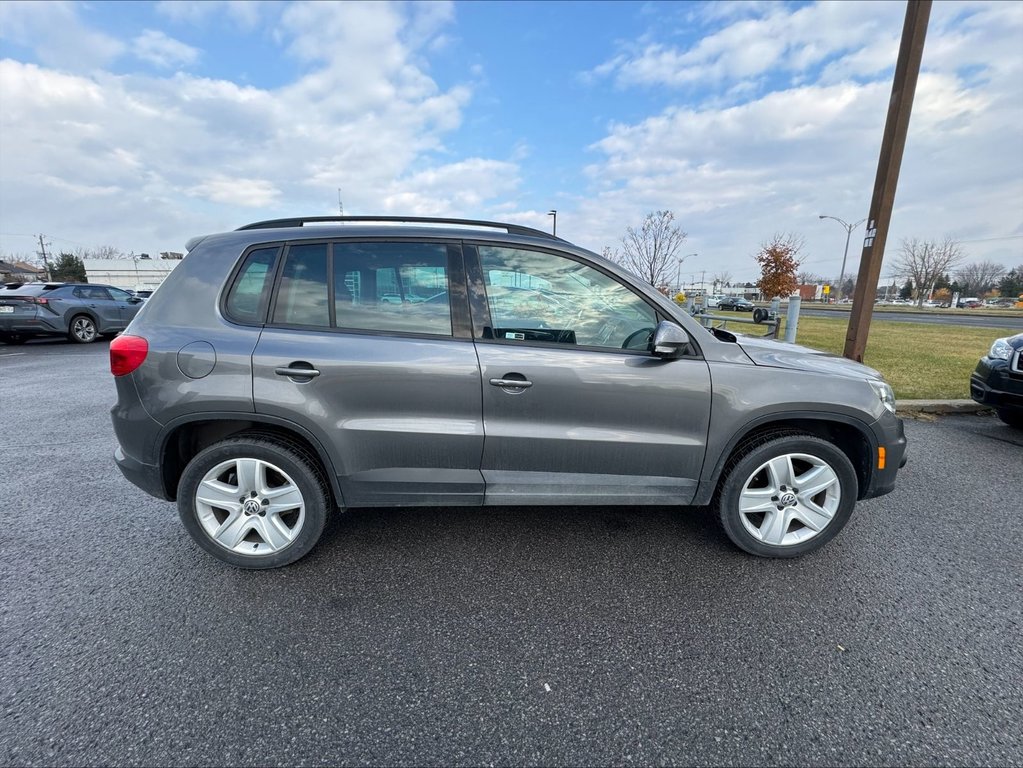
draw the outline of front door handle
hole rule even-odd
[[[307,363],[294,363],[290,366],[286,367],[279,367],[275,368],[275,374],[292,378],[312,378],[320,375],[320,371],[314,368]]]
[[[506,388],[512,388],[525,389],[530,387],[533,385],[530,381],[522,379],[513,379],[493,378],[489,380],[491,385]]]

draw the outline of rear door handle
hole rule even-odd
[[[489,383],[494,386],[505,388],[516,388],[523,389],[530,388],[533,384],[529,380],[492,378]]]
[[[320,371],[311,367],[298,367],[293,364],[293,366],[285,367],[279,367],[275,368],[275,374],[288,377],[297,378],[312,378],[320,375]]]

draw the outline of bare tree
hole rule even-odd
[[[630,226],[622,240],[623,249],[619,260],[621,264],[656,288],[670,284],[677,273],[679,266],[686,258],[677,255],[687,237],[687,233],[674,223],[675,217],[671,211],[665,210],[649,213],[638,230]]]
[[[1003,265],[987,260],[981,262],[975,262],[967,265],[958,270],[957,276],[961,291],[968,296],[982,296],[998,284],[1007,271]]]
[[[732,281],[733,277],[730,271],[725,270],[717,273],[713,276],[713,281],[717,290],[730,285]]]
[[[800,285],[813,285],[827,282],[825,278],[818,274],[810,271],[803,270],[797,273],[797,279]]]
[[[940,242],[932,240],[922,241],[916,238],[903,239],[898,254],[892,263],[891,275],[911,280],[917,290],[916,305],[921,306],[932,286],[948,271],[962,261],[964,255],[958,243],[948,235]]]
[[[126,258],[126,254],[114,247],[109,245],[105,245],[97,248],[77,248],[73,254],[80,259],[119,259]]]

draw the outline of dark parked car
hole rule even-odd
[[[753,303],[746,299],[741,297],[733,297],[731,296],[720,299],[717,306],[718,310],[747,311],[753,311],[754,307]]]
[[[1000,418],[1008,424],[1023,429],[1023,332],[1014,336],[996,339],[987,354],[979,360],[970,382],[971,396],[975,401],[994,407]]]
[[[202,548],[226,563],[249,568],[277,567],[299,559],[314,546],[331,511],[348,507],[656,504],[713,506],[727,535],[742,549],[761,556],[790,557],[816,550],[840,532],[859,500],[889,493],[907,448],[891,389],[872,368],[793,345],[705,329],[683,309],[612,262],[546,233],[515,225],[460,220],[316,218],[257,223],[190,242],[188,254],[109,350],[118,398],[111,414],[119,445],[114,459],[126,478],[156,497],[176,501],[183,525]],[[394,294],[429,297],[426,301],[390,303],[380,299]]]
[[[124,329],[135,316],[143,302],[126,291],[112,286],[92,284],[28,283],[14,289],[0,292],[0,341],[16,345],[34,336],[51,335],[66,335],[72,342],[91,343],[100,335],[112,335]]]

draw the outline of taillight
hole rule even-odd
[[[119,335],[110,342],[110,365],[111,373],[115,376],[127,375],[137,369],[144,361],[148,352],[148,343],[145,338],[129,335]]]

